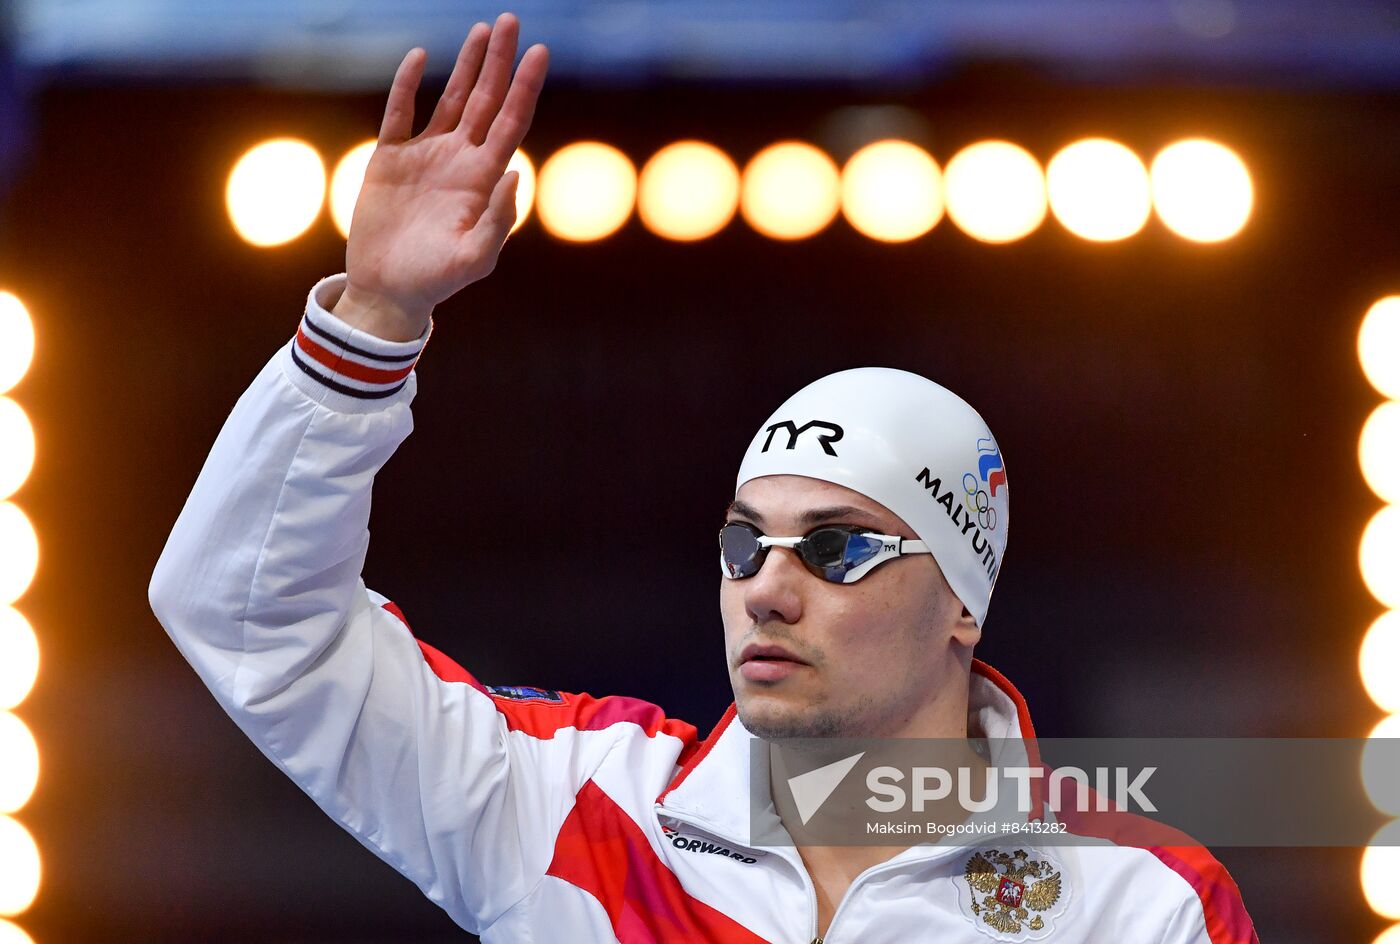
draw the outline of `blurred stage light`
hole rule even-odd
[[[830,157],[812,145],[796,141],[786,141],[769,146],[753,157],[743,169],[741,191],[741,212],[746,222],[759,233],[780,240],[796,240],[812,236],[826,227],[835,218],[840,206],[840,171]]]
[[[35,455],[35,441],[33,428],[25,412],[19,404],[7,397],[0,396],[0,499],[7,498],[24,484],[32,468]]]
[[[536,196],[537,210],[542,225],[554,236],[571,241],[591,241],[604,238],[619,229],[631,214],[636,195],[636,172],[630,160],[619,150],[601,142],[585,141],[568,145],[550,156],[540,168]]]
[[[1368,735],[1362,754],[1361,767],[1363,785],[1372,804],[1379,811],[1400,817],[1400,763],[1396,763],[1397,753],[1400,749],[1400,715],[1390,715],[1377,724]]]
[[[24,806],[32,795],[37,782],[39,763],[37,743],[26,725],[16,716],[8,712],[0,712],[0,814],[15,812]]]
[[[1043,221],[1047,211],[1045,180],[1039,164],[1026,150],[1010,142],[993,140],[975,143],[958,152],[948,163],[944,173],[945,197],[948,215],[959,228],[976,239],[990,243],[1003,243],[1020,239],[1035,230]]]
[[[1151,189],[1147,169],[1137,155],[1121,143],[1103,138],[1089,138],[1070,144],[1055,155],[1047,165],[1046,178],[1050,206],[1056,217],[1070,232],[1087,240],[1102,242],[1122,240],[1140,231],[1151,214]]]
[[[31,583],[37,568],[38,556],[38,537],[28,518],[19,507],[9,502],[2,502],[0,506],[0,606],[12,603],[22,595]]]
[[[890,139],[879,141],[861,148],[846,163],[841,175],[841,205],[844,216],[855,229],[873,239],[890,242],[908,241],[927,233],[937,224],[943,215],[942,174],[936,162],[922,149],[910,142]]]
[[[38,848],[28,830],[13,818],[0,815],[0,916],[15,916],[26,910],[36,897],[40,880],[41,866]]]
[[[39,650],[36,636],[31,626],[21,613],[11,607],[0,607],[0,710],[7,710],[19,704],[31,691],[37,674],[39,659]]]
[[[1400,295],[1391,295],[1378,300],[1365,314],[1358,336],[1358,353],[1365,376],[1378,391],[1390,398],[1400,400]],[[0,390],[4,382],[0,379]]]
[[[1363,581],[1374,596],[1385,605],[1392,608],[1400,608],[1400,506],[1386,505],[1376,512],[1364,529],[1360,543],[1359,560]]]
[[[20,823],[0,815],[0,915],[15,915],[27,909],[37,894],[40,870],[38,849],[28,831]],[[20,719],[6,710],[0,710],[0,814],[20,810],[33,794],[38,774],[38,748],[32,734]],[[9,709],[29,695],[38,669],[38,646],[31,626],[17,610],[0,605],[0,709]],[[21,509],[8,501],[0,503],[0,604],[8,604],[26,591],[37,567],[38,543],[32,524]],[[27,481],[35,459],[35,431],[22,407],[8,397],[0,396],[0,499],[8,498]],[[32,319],[17,296],[0,291],[0,394],[9,390],[24,376],[34,356],[35,340]],[[0,944],[34,944],[22,928],[0,918]]]
[[[338,162],[331,176],[330,191],[330,209],[333,222],[342,236],[348,238],[355,203],[362,185],[366,169],[377,143],[374,138],[353,146]]]
[[[841,170],[841,211],[852,226],[873,240],[885,242],[906,242],[917,238],[934,228],[944,215],[944,176],[925,149],[907,141],[888,139],[869,144],[854,153]]]
[[[1358,453],[1363,476],[1367,483],[1380,498],[1391,503],[1400,503],[1400,401],[1385,401],[1375,408],[1364,424],[1360,435]]]
[[[1382,827],[1363,852],[1360,869],[1362,890],[1369,905],[1377,913],[1388,918],[1400,918],[1400,820],[1394,820]]]
[[[0,944],[34,944],[33,940],[23,929],[8,921],[0,918]]]
[[[674,143],[663,148],[648,160],[641,173],[637,205],[639,216],[646,227],[658,235],[672,240],[691,241],[708,237],[724,228],[734,216],[739,202],[740,178],[736,165],[723,151],[705,142],[689,140]]]
[[[1400,610],[1389,610],[1381,615],[1369,628],[1363,640],[1359,655],[1359,667],[1364,687],[1371,698],[1383,710],[1400,713],[1400,656]]]
[[[234,228],[244,240],[255,246],[270,247],[287,243],[304,233],[315,221],[325,200],[326,174],[321,157],[311,144],[296,139],[282,138],[261,143],[248,151],[240,158],[230,174],[226,191],[226,204]]]
[[[1237,234],[1247,222],[1253,206],[1253,188],[1249,172],[1240,157],[1224,145],[1205,139],[1189,139],[1174,143],[1163,149],[1153,160],[1150,173],[1152,200],[1163,223],[1174,232],[1189,240],[1206,243],[1223,241]]]
[[[1395,925],[1381,933],[1371,944],[1400,944],[1400,925]]]
[[[509,160],[506,170],[518,172],[519,178],[517,185],[515,202],[516,212],[516,219],[509,232],[513,233],[525,223],[531,212],[534,204],[536,188],[536,175],[533,163],[523,150],[517,149]]]
[[[1390,715],[1377,724],[1369,734],[1362,753],[1361,768],[1363,785],[1373,806],[1383,813],[1400,816],[1400,764],[1396,763],[1397,752],[1400,748],[1400,715]]]
[[[32,320],[23,303],[9,291],[0,291],[0,394],[8,391],[24,376],[31,362],[35,345],[35,338]]]

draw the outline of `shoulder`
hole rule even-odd
[[[675,739],[678,753],[690,752],[698,742],[697,729],[690,723],[669,717],[661,707],[642,699],[613,695],[596,697],[586,693],[571,693],[533,685],[515,684],[483,684],[468,670],[442,651],[414,636],[427,668],[443,682],[464,685],[489,699],[508,729],[539,739],[551,739],[562,731],[630,733],[651,739]],[[400,623],[411,634],[412,630],[402,610],[381,594],[368,590],[370,600]]]
[[[1115,859],[1123,869],[1133,869],[1156,893],[1177,899],[1180,914],[1200,917],[1209,944],[1257,944],[1258,939],[1238,887],[1225,866],[1205,847],[1185,833],[1142,816],[1119,810],[1098,810],[1100,797],[1095,791],[1076,785],[1073,780],[1061,781],[1062,790],[1049,798],[1059,820],[1073,836],[1105,840],[1098,848],[1101,857]],[[1134,855],[1112,854],[1132,851]]]

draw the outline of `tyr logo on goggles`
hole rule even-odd
[[[764,535],[754,526],[744,522],[730,522],[719,530],[722,575],[729,579],[743,579],[757,574],[772,546],[786,547],[794,550],[810,572],[824,580],[835,583],[851,583],[860,579],[882,563],[904,555],[930,553],[923,541],[873,533],[868,530],[849,526],[822,526],[801,537],[772,537]]]

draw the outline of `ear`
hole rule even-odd
[[[951,637],[958,643],[970,649],[980,641],[981,630],[967,608],[963,606],[960,615],[954,624]]]

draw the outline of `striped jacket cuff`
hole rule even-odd
[[[304,316],[295,336],[285,348],[287,361],[283,364],[290,380],[315,400],[336,411],[360,413],[380,410],[389,403],[412,398],[415,384],[414,367],[432,331],[432,319],[418,339],[406,342],[388,341],[349,325],[328,311],[344,289],[347,276],[340,274],[322,280],[310,291]]]

